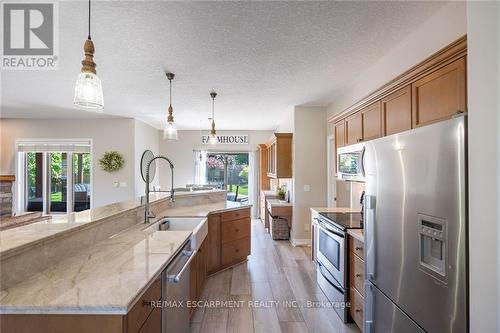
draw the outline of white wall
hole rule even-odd
[[[140,164],[142,155],[145,150],[151,150],[155,155],[159,155],[159,147],[160,131],[153,127],[138,120],[134,120],[134,161],[135,196],[142,196],[145,192],[145,183],[142,178],[140,168]],[[151,188],[159,183],[160,174],[157,174],[151,184]]]
[[[100,206],[119,201],[128,200],[134,197],[134,119],[82,119],[74,120],[0,119],[1,142],[0,163],[0,174],[15,174],[15,161],[16,157],[15,150],[15,140],[23,138],[29,139],[36,138],[44,139],[55,138],[65,139],[80,138],[88,138],[93,140],[93,179],[92,198],[94,207]],[[114,173],[109,173],[102,170],[99,165],[98,160],[105,152],[115,150],[123,154],[125,161],[124,168]],[[126,182],[128,186],[116,188],[112,185],[115,181]]]
[[[468,119],[469,157],[469,244],[470,266],[470,306],[471,332],[500,332],[500,136],[500,2],[468,2],[468,105],[469,115]]]
[[[450,2],[434,15],[406,37],[398,44],[377,61],[368,69],[362,73],[356,73],[356,78],[341,92],[335,96],[334,100],[328,107],[328,118],[344,110],[397,76],[459,38],[467,33],[466,8],[465,2]]]
[[[249,145],[214,145],[216,146],[206,145],[201,143],[201,135],[207,135],[208,131],[190,130],[180,130],[178,133],[178,141],[168,141],[160,139],[159,149],[161,155],[164,155],[171,159],[175,167],[174,187],[185,187],[185,184],[194,184],[194,161],[193,150],[204,150],[218,152],[255,152],[258,148],[258,144],[266,142],[271,136],[274,131],[218,131],[218,135],[247,134],[249,137]],[[163,189],[169,189],[171,185],[170,174],[168,166],[159,161],[158,168],[161,174],[160,184]]]
[[[293,129],[294,136],[293,141],[293,187],[294,191],[293,198],[293,208],[292,243],[300,244],[310,241],[310,222],[311,224],[310,211],[310,207],[327,207],[327,133],[326,108],[322,107],[298,107],[294,108]],[[304,191],[304,185],[310,185],[310,192]]]

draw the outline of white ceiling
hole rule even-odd
[[[196,129],[207,126],[211,110],[210,90],[216,90],[219,95],[216,100],[216,122],[219,129],[275,129],[285,112],[295,105],[327,105],[336,93],[435,12],[443,6],[443,2],[195,2],[107,1],[94,3],[92,36],[96,49],[95,59],[98,73],[103,83],[106,116],[135,117],[161,129],[168,104],[168,81],[164,74],[165,70],[175,72],[173,102],[175,119],[180,129]],[[75,82],[83,55],[83,43],[86,37],[87,2],[59,2],[59,28],[60,68],[53,71],[2,71],[2,117],[33,118],[73,118],[96,117],[94,113],[77,110],[72,105]]]

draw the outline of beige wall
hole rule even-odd
[[[469,115],[468,119],[469,157],[469,239],[470,285],[470,332],[500,332],[500,163],[500,20],[500,2],[468,2],[468,105]]]
[[[341,93],[334,97],[334,101],[328,106],[328,118],[344,110],[400,74],[467,33],[466,8],[465,2],[450,2],[428,20],[402,40],[400,43],[390,50],[363,73],[356,73],[356,79],[345,87]]]
[[[294,191],[293,200],[294,210],[293,214],[292,241],[294,243],[301,244],[310,241],[310,226],[311,222],[310,211],[310,207],[324,207],[327,203],[327,137],[326,108],[322,107],[295,107],[294,111],[293,128],[294,137],[293,142],[293,184]],[[311,191],[306,191],[305,186],[309,186]]]
[[[142,195],[144,190],[138,167],[142,151],[147,148],[158,151],[158,131],[150,126],[133,119],[36,119],[0,119],[0,134],[1,138],[0,155],[0,174],[15,174],[16,155],[15,139],[50,139],[54,138],[63,139],[74,139],[79,138],[92,139],[93,159],[93,179],[92,198],[94,207],[131,199],[138,195]],[[112,173],[104,172],[99,165],[98,160],[106,151],[115,150],[123,154],[125,161],[124,167],[119,171]],[[122,187],[115,187],[114,182],[127,183]]]
[[[155,155],[159,155],[159,147],[160,131],[153,127],[138,120],[135,120],[134,125],[134,162],[135,196],[142,196],[145,192],[145,183],[142,178],[140,168],[140,164],[142,155],[145,150],[151,150]],[[151,188],[159,183],[160,174],[157,174],[150,185]]]

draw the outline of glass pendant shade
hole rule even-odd
[[[167,122],[166,126],[164,127],[163,136],[164,139],[173,141],[178,139],[178,133],[176,124],[173,122]]]
[[[99,78],[96,74],[89,72],[81,72],[78,76],[76,83],[74,100],[73,102],[75,106],[88,110],[96,112],[103,112],[104,105],[103,98],[103,93],[102,86],[101,82]]]
[[[217,135],[214,133],[213,132],[210,136],[209,140],[209,144],[212,145],[216,145],[218,142]]]

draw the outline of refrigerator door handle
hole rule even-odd
[[[365,161],[365,153],[366,147],[363,147],[361,155],[361,161],[360,165],[363,178],[364,177],[366,177],[365,168],[364,159]]]
[[[375,332],[374,326],[374,299],[373,290],[374,286],[369,282],[365,280],[365,291],[364,314],[363,323],[364,328],[363,333],[371,333]]]
[[[374,281],[375,277],[375,239],[374,234],[375,228],[374,224],[376,223],[375,218],[375,207],[376,203],[375,196],[370,195],[366,195],[364,201],[364,210],[365,232],[365,247],[366,259],[365,264],[366,280]]]

